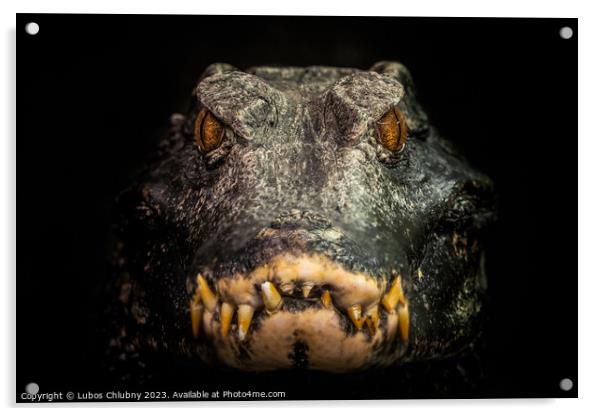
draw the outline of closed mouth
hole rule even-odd
[[[403,289],[402,277],[398,275],[385,279],[351,271],[322,255],[284,253],[257,267],[245,275],[239,274],[219,278],[209,282],[202,274],[198,274],[190,303],[190,315],[193,338],[204,338],[213,343],[220,360],[227,365],[240,369],[261,370],[300,366],[333,371],[344,371],[368,365],[373,360],[375,353],[388,345],[407,346],[410,329],[410,302]]]

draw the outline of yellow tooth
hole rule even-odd
[[[322,293],[321,298],[322,304],[327,308],[331,308],[332,306],[332,301],[330,293],[328,290],[327,290]]]
[[[366,321],[371,334],[372,335],[374,335],[378,329],[380,325],[380,317],[378,307],[378,305],[375,305],[368,310],[367,309],[366,316]]]
[[[267,312],[273,312],[280,308],[282,304],[282,299],[278,291],[274,285],[271,282],[267,281],[261,284],[261,293]]]
[[[347,313],[349,317],[355,326],[358,330],[362,328],[365,322],[366,318],[366,317],[362,316],[362,310],[361,305],[357,304],[352,306],[347,309]]]
[[[221,332],[222,336],[226,337],[229,331],[233,315],[234,309],[232,305],[224,301],[221,306],[220,318],[221,326]]]
[[[245,338],[252,320],[254,309],[251,305],[238,305],[237,315],[238,325],[238,336],[240,340],[244,340]]]
[[[197,282],[198,286],[197,289],[197,293],[202,301],[204,306],[210,311],[214,310],[217,303],[216,297],[211,290],[208,285],[206,281],[200,273],[197,277]]]
[[[403,287],[403,282],[400,276],[400,296],[399,300],[400,304],[404,305],[407,304],[407,299],[406,299]]]
[[[409,338],[410,316],[409,309],[409,305],[406,301],[406,303],[398,307],[399,321],[399,325],[402,341],[407,344]]]
[[[303,297],[306,298],[308,297],[314,285],[315,284],[307,282],[302,285],[302,289]]]
[[[198,337],[200,330],[203,306],[193,299],[190,303],[191,320],[193,337],[196,338]]]
[[[288,282],[280,284],[280,291],[285,294],[289,295],[293,295],[292,294],[294,290],[294,284],[291,282]]]
[[[384,295],[382,300],[382,304],[386,310],[390,313],[394,310],[398,303],[402,295],[401,282],[401,277],[397,276],[392,285],[389,291]]]

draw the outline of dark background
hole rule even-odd
[[[17,394],[30,382],[39,383],[42,392],[154,388],[160,390],[286,390],[287,398],[518,397],[577,397],[577,382],[576,144],[577,132],[577,19],[494,19],[156,16],[48,15],[17,15],[18,76],[18,161]],[[380,60],[399,60],[412,71],[420,99],[435,126],[463,150],[472,164],[494,178],[500,198],[500,220],[492,229],[487,258],[489,297],[484,334],[474,353],[459,360],[344,376],[315,373],[229,374],[158,360],[155,379],[150,385],[131,379],[127,385],[107,373],[100,355],[104,347],[99,330],[103,287],[110,274],[108,256],[114,197],[143,165],[167,127],[171,112],[185,112],[194,83],[207,64],[226,61],[240,68],[265,64],[306,66],[314,64],[366,68]],[[31,20],[41,25],[38,36],[26,35],[24,25]],[[559,390],[559,380],[568,377],[576,384],[571,393]],[[569,24],[576,34],[569,40],[560,39],[559,28]]]

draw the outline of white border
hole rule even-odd
[[[601,31],[600,10],[595,1],[542,1],[508,0],[495,3],[483,1],[433,1],[421,0],[388,2],[376,0],[366,2],[310,0],[292,2],[249,0],[212,1],[149,0],[137,2],[121,0],[104,0],[93,3],[63,0],[39,1],[4,1],[0,3],[3,34],[1,67],[4,96],[0,102],[0,125],[4,132],[0,145],[0,194],[3,198],[0,207],[0,264],[4,266],[1,294],[2,328],[0,347],[1,366],[0,389],[3,404],[10,406],[14,402],[15,302],[16,211],[15,78],[15,12],[198,14],[257,14],[356,15],[446,16],[550,17],[578,17],[579,63],[579,358],[579,399],[549,400],[402,401],[249,403],[121,404],[88,405],[85,410],[92,413],[125,412],[117,407],[145,407],[144,412],[163,414],[166,408],[176,406],[179,412],[208,412],[214,414],[256,414],[264,416],[268,412],[305,415],[309,412],[322,411],[331,413],[344,406],[344,416],[364,415],[373,407],[379,407],[378,411],[394,414],[401,412],[440,415],[506,415],[516,412],[534,412],[566,416],[570,411],[579,414],[601,414],[601,367],[602,343],[600,298],[602,293],[602,277],[598,261],[602,253],[600,241],[602,219],[600,202],[602,185],[599,168],[602,164],[602,148]],[[80,412],[84,409],[59,404],[54,407],[45,406],[42,411],[51,414],[62,414],[68,411]],[[558,171],[550,173],[550,179],[564,172],[574,176],[573,161],[569,159],[558,163]],[[558,288],[558,309],[549,311],[551,319],[563,310],[562,289]],[[559,190],[559,198],[574,198],[574,189]],[[566,137],[567,155],[572,156],[574,137]],[[575,241],[561,242],[572,257]],[[551,115],[550,122],[561,122],[556,115]],[[572,218],[573,212],[563,214]],[[512,336],[510,322],[508,336]]]

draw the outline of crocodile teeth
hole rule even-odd
[[[321,296],[321,301],[325,308],[331,308],[332,306],[332,299],[329,291],[327,290],[323,292]]]
[[[314,285],[313,283],[307,282],[302,285],[302,289],[303,297],[306,298],[308,297]]]
[[[282,299],[278,291],[274,285],[271,282],[267,281],[261,284],[261,294],[266,308],[268,312],[273,312],[280,308],[282,304]]]
[[[410,323],[409,306],[407,302],[398,307],[399,321],[399,325],[402,341],[407,344],[409,337],[409,329]]]
[[[402,296],[401,281],[401,277],[397,276],[392,285],[389,291],[383,296],[382,303],[384,307],[389,313],[393,312],[399,301]]]
[[[221,326],[221,333],[225,338],[228,334],[233,316],[234,308],[230,303],[224,302],[221,306],[220,318]]]
[[[193,299],[190,303],[191,322],[192,326],[192,333],[194,338],[198,337],[200,331],[202,311],[203,307],[194,300]]]
[[[380,317],[378,307],[378,305],[375,305],[366,311],[366,322],[371,335],[374,335],[378,329],[380,325]]]
[[[243,304],[238,306],[237,314],[238,326],[238,336],[241,341],[245,339],[247,333],[253,317],[254,309],[252,306]]]
[[[197,277],[197,282],[198,286],[196,292],[202,301],[204,306],[210,311],[214,310],[217,303],[216,297],[211,290],[203,276],[199,273]]]
[[[363,326],[365,322],[366,318],[362,315],[362,310],[361,305],[357,304],[348,308],[347,311],[348,316],[358,330],[360,330]]]

